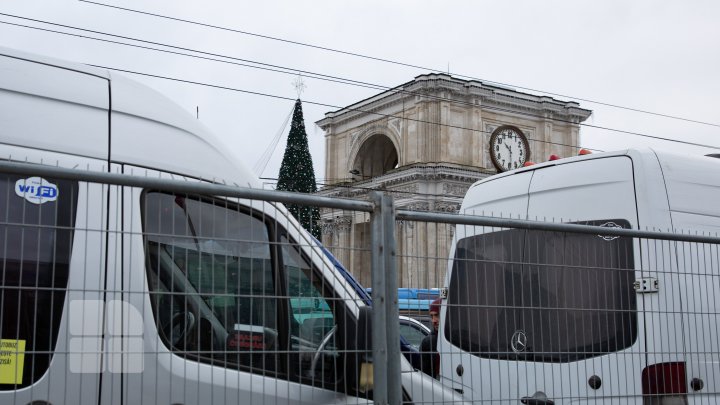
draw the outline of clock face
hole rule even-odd
[[[493,133],[490,140],[490,153],[493,163],[499,171],[504,171],[511,170],[523,167],[523,164],[529,160],[530,151],[527,139],[519,129],[511,126],[500,126]]]

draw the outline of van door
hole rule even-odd
[[[659,267],[655,276],[660,280],[658,299],[662,297],[662,301],[655,304],[657,315],[647,327],[660,332],[647,342],[654,347],[649,356],[649,364],[676,362],[677,367],[683,367],[686,381],[674,381],[673,387],[686,387],[688,403],[717,403],[720,390],[720,336],[718,332],[718,314],[720,310],[720,284],[717,279],[720,272],[720,250],[719,245],[684,242],[673,242],[671,246],[677,259],[671,266]],[[717,159],[695,158],[687,159],[680,162],[674,156],[658,156],[661,163],[672,221],[672,226],[675,232],[687,234],[717,236],[720,229],[720,208],[710,201],[716,201],[720,191],[720,173]],[[658,386],[658,391],[669,391],[670,382]],[[675,334],[667,330],[674,329]]]
[[[449,288],[446,315],[442,316],[439,330],[438,351],[440,355],[440,378],[445,384],[463,393],[464,397],[478,400],[489,397],[490,392],[504,385],[505,376],[488,370],[491,360],[481,360],[477,355],[479,348],[489,341],[495,319],[487,311],[505,302],[496,285],[492,285],[485,276],[508,266],[514,266],[508,261],[511,256],[521,254],[524,242],[524,231],[516,231],[499,228],[457,225],[451,252],[452,262],[448,270],[449,278],[446,284]],[[527,215],[528,191],[533,173],[529,171],[487,181],[471,187],[463,202],[461,213],[470,215],[525,219]]]
[[[327,276],[334,271],[324,266],[318,250],[311,250],[309,240],[298,243],[300,235],[293,224],[270,203],[226,200],[207,196],[176,194],[126,187],[123,199],[123,280],[129,310],[140,314],[141,327],[128,326],[127,335],[133,335],[141,345],[128,353],[139,353],[125,381],[125,403],[168,403],[187,404],[224,403],[291,403],[306,404],[359,402],[347,389],[355,385],[349,380],[342,349],[352,330],[347,328],[355,312],[346,306],[354,302],[333,287],[345,283]]]
[[[0,179],[0,199],[3,203],[0,213],[0,341],[2,345],[0,367],[0,404],[54,403],[97,404],[100,400],[100,382],[103,371],[102,343],[104,314],[100,309],[104,298],[105,276],[107,201],[108,186],[34,176],[2,175]],[[36,163],[51,161],[61,167],[106,170],[104,162],[2,145],[0,152],[5,156]]]
[[[718,319],[717,315],[720,311],[718,274],[720,274],[720,247],[715,244],[707,244],[684,242],[676,242],[674,247],[677,258],[677,270],[668,271],[668,276],[660,286],[660,296],[682,299],[681,313],[672,318],[669,311],[656,311],[663,316],[648,327],[668,331],[657,335],[664,337],[649,340],[648,344],[658,348],[649,356],[649,364],[675,362],[679,366],[684,368],[685,381],[679,380],[665,382],[662,386],[667,393],[667,387],[686,387],[689,404],[717,403],[720,395],[720,336],[718,332]],[[690,232],[701,235],[717,236],[720,229],[720,215],[711,215],[679,211],[672,213],[674,226],[677,231]],[[674,322],[677,327],[669,328],[670,322]],[[671,349],[682,346],[683,350]],[[667,329],[675,329],[674,334]],[[670,339],[673,345],[668,344]]]
[[[645,335],[643,326],[643,302],[633,289],[634,280],[641,277],[637,242],[627,238],[538,231],[529,231],[526,239],[521,280],[516,284],[523,298],[519,302],[524,309],[517,311],[512,336],[505,336],[515,342],[524,334],[524,347],[510,346],[509,360],[525,360],[519,363],[508,361],[501,363],[501,374],[509,376],[510,395],[518,398],[543,396],[561,403],[603,403],[609,398],[639,399],[641,394],[640,376],[645,363]],[[621,156],[561,164],[536,171],[530,186],[528,219],[638,229],[632,162],[628,157]]]
[[[141,346],[137,344],[137,329],[142,326],[141,322],[140,313],[128,305],[126,298],[122,276],[122,200],[121,195],[122,187],[110,186],[107,193],[108,198],[107,243],[107,264],[105,293],[102,302],[89,303],[103,314],[104,319],[102,331],[103,363],[103,376],[100,387],[100,405],[118,405],[122,403],[125,394],[122,389],[123,379],[128,372],[132,371]],[[118,164],[110,164],[110,173],[122,173],[122,166]]]

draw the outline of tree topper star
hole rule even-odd
[[[298,76],[292,83],[296,90],[298,98],[299,99],[301,95],[307,86],[305,84],[302,78],[302,75],[298,75]]]

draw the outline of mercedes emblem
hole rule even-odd
[[[528,339],[525,332],[521,330],[516,330],[511,338],[511,342],[510,342],[512,350],[516,353],[526,352],[527,348]]]

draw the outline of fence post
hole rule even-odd
[[[386,300],[386,310],[387,316],[386,333],[388,344],[388,402],[392,405],[401,405],[402,401],[401,361],[399,327],[398,282],[395,225],[395,214],[393,197],[389,195],[384,195],[382,208],[385,248],[384,252],[385,268]]]
[[[400,368],[399,314],[398,309],[396,256],[395,247],[395,223],[393,202],[391,197],[379,192],[371,192],[370,197],[375,207],[372,216],[371,228],[372,282],[373,316],[373,335],[374,391],[373,395],[375,404],[400,404],[402,400],[402,386]]]

